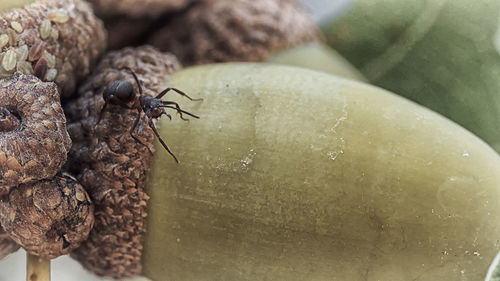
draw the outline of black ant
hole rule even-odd
[[[147,117],[149,126],[167,151],[174,159],[179,164],[178,160],[162,139],[153,123],[153,119],[160,118],[163,114],[172,119],[170,114],[163,108],[168,108],[176,110],[182,120],[189,121],[189,119],[184,118],[183,114],[199,119],[198,116],[181,109],[178,103],[171,101],[162,101],[161,99],[168,91],[173,91],[187,98],[192,101],[199,101],[203,99],[194,99],[183,92],[175,88],[167,88],[162,91],[155,97],[143,95],[142,87],[137,76],[133,70],[128,67],[123,67],[132,74],[138,86],[140,96],[137,100],[133,86],[128,80],[118,80],[114,81],[105,87],[103,91],[103,98],[105,102],[99,116],[96,126],[98,125],[108,104],[116,104],[128,109],[137,109],[138,114],[130,130],[130,135],[139,143],[147,147],[152,155],[150,148],[137,138],[133,133],[138,124],[141,119],[142,112],[146,113],[144,114],[137,134],[140,134]],[[131,106],[128,105],[133,102]]]

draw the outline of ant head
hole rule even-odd
[[[166,114],[168,117],[168,115],[162,106],[163,104],[161,100],[159,99],[147,96],[140,96],[139,98],[143,111],[151,118],[159,118],[162,114]]]
[[[132,84],[129,82],[125,80],[116,80],[118,81],[114,81],[106,87],[103,93],[104,100],[105,99],[109,99],[107,98],[113,97],[124,103],[128,103],[132,101],[135,97],[135,92]]]

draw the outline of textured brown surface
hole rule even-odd
[[[0,226],[0,260],[7,256],[8,255],[16,251],[21,247],[16,243],[6,234],[1,225]]]
[[[8,123],[0,133],[0,193],[6,190],[8,186],[15,186],[21,183],[54,177],[66,160],[68,152],[71,146],[71,141],[66,130],[66,121],[63,110],[60,104],[57,88],[54,83],[42,82],[34,76],[17,73],[11,77],[0,80],[0,105],[4,110],[4,120],[0,120],[0,124]]]
[[[96,12],[99,16],[107,17],[117,15],[124,15],[135,18],[140,17],[156,17],[163,13],[180,9],[186,6],[191,2],[197,1],[195,0],[89,0],[93,5]]]
[[[103,20],[108,31],[108,50],[117,50],[126,47],[141,45],[149,32],[156,26],[155,19],[151,18],[139,18],[117,17],[112,18]]]
[[[79,90],[79,98],[65,107],[70,123],[68,130],[74,142],[69,157],[67,166],[87,189],[95,205],[95,223],[88,240],[72,253],[73,257],[81,262],[84,267],[97,274],[117,278],[134,276],[141,272],[142,237],[144,230],[144,221],[148,197],[144,190],[146,175],[149,165],[150,154],[147,148],[136,141],[130,136],[129,131],[137,114],[137,110],[126,109],[117,105],[109,105],[99,125],[95,127],[100,111],[104,103],[102,92],[105,86],[116,80],[126,79],[132,83],[138,92],[137,86],[130,72],[119,69],[127,65],[134,71],[142,82],[144,94],[153,96],[162,90],[167,75],[180,67],[174,56],[161,53],[150,47],[143,47],[135,49],[128,48],[120,51],[110,53],[101,61],[93,75]],[[146,126],[138,137],[153,150],[153,131]]]
[[[93,223],[93,207],[89,197],[82,186],[67,174],[55,177],[51,180],[43,180],[27,184],[23,184],[12,190],[8,196],[0,199],[0,221],[3,227],[10,237],[30,253],[48,258],[53,258],[68,253],[77,247],[81,242],[87,238]]]
[[[62,90],[61,96],[65,97],[71,95],[75,88],[76,83],[87,75],[98,57],[105,50],[106,35],[101,21],[95,17],[89,4],[81,0],[42,0],[18,9],[14,9],[0,13],[0,77],[7,77],[17,70],[27,74],[37,73],[43,81],[55,81]],[[43,65],[45,60],[46,66]]]
[[[184,13],[175,15],[165,26],[154,33],[149,40],[151,44],[160,49],[174,53],[184,65],[200,64],[214,62],[239,61],[261,61],[275,51],[307,41],[316,39],[318,34],[313,22],[297,3],[292,0],[206,0],[194,5]]]

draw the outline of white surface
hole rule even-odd
[[[51,266],[51,279],[55,281],[88,281],[103,280],[105,279],[100,279],[86,271],[76,262],[67,256],[63,256],[52,261]],[[9,256],[0,262],[0,281],[18,281],[25,280],[26,270],[26,254],[23,249]]]
[[[66,256],[63,256],[52,261],[51,279],[54,281],[99,281],[105,280],[97,277],[87,272],[76,262],[72,259]],[[299,0],[308,10],[316,21],[318,23],[325,19],[339,14],[344,9],[345,9],[352,0]],[[25,280],[26,269],[25,266],[25,252],[22,250],[19,251],[0,261],[0,281],[18,281]]]

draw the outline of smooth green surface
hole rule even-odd
[[[200,115],[202,119],[189,121],[160,119],[161,134],[182,163],[176,164],[162,148],[155,152],[147,185],[150,196],[148,222],[144,252],[144,274],[154,280],[284,280],[373,281],[482,280],[499,247],[500,229],[500,158],[490,147],[469,132],[431,111],[381,89],[314,71],[291,67],[248,64],[229,64],[185,69],[173,75],[168,85],[181,89],[194,97],[202,97],[204,102],[191,102],[172,95],[167,98],[179,101],[184,109]]]
[[[360,81],[365,81],[365,78],[348,62],[335,51],[323,43],[317,42],[311,42],[306,44],[300,45],[284,51],[279,52],[270,58],[269,62],[281,64],[301,67],[324,72],[342,77]]]
[[[499,28],[500,1],[492,0],[357,0],[355,4],[341,17],[323,27],[329,43],[365,75],[370,82],[413,100],[446,116],[467,128],[485,140],[496,150],[500,151],[500,36]]]

